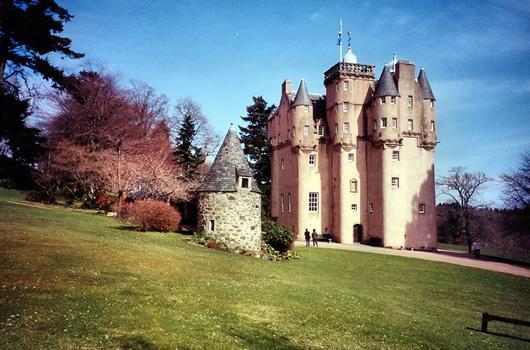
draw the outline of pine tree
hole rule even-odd
[[[247,107],[247,117],[241,116],[242,120],[246,122],[247,126],[239,126],[240,130],[240,139],[244,146],[244,152],[248,158],[255,178],[262,193],[262,201],[264,210],[268,213],[270,199],[271,173],[271,163],[272,150],[267,138],[267,123],[268,119],[275,107],[274,105],[270,106],[261,96],[253,97],[253,104]]]
[[[195,123],[194,117],[190,110],[183,114],[182,121],[178,129],[176,139],[176,148],[174,154],[177,165],[180,165],[183,172],[184,177],[189,180],[196,180],[199,176],[199,166],[204,163],[205,157],[200,147],[194,146],[194,141],[198,133],[198,129]]]

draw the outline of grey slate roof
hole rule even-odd
[[[293,103],[293,106],[304,105],[309,106],[311,102],[309,94],[305,83],[303,79],[302,79],[299,86],[296,96]]]
[[[311,101],[313,106],[313,116],[314,120],[323,119],[325,119],[326,113],[326,103],[325,96],[322,95],[310,94]]]
[[[423,69],[421,67],[418,78],[418,82],[420,89],[421,95],[423,99],[428,99],[435,100],[435,98],[432,91],[426,75]]]
[[[261,193],[253,176],[250,167],[242,149],[239,137],[231,127],[224,140],[208,173],[199,187],[197,192],[236,192],[238,189],[237,176],[245,176],[251,178],[251,191]]]
[[[390,72],[390,68],[388,66],[384,66],[381,76],[376,87],[374,97],[390,96],[400,96],[394,80]]]

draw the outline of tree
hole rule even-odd
[[[201,172],[201,166],[205,163],[206,157],[212,154],[218,143],[219,139],[209,124],[199,105],[190,99],[182,99],[175,107],[175,112],[173,116],[172,123],[175,136],[175,143],[176,145],[174,154],[176,163],[181,167],[184,177],[189,180],[194,180],[198,179]]]
[[[63,31],[63,24],[72,20],[72,15],[53,0],[1,0],[0,5],[0,89],[5,90],[6,85],[14,89],[18,89],[17,81],[24,81],[28,86],[28,77],[31,72],[37,73],[45,79],[59,86],[63,83],[65,76],[64,71],[50,63],[47,55],[51,53],[57,53],[64,57],[75,59],[83,57],[80,53],[74,51],[70,48],[71,40],[57,35]]]
[[[477,205],[476,200],[477,195],[481,187],[487,182],[491,180],[484,173],[478,172],[472,173],[468,172],[462,167],[454,167],[449,170],[449,174],[438,179],[436,183],[441,193],[448,196],[457,204],[460,211],[461,225],[461,231],[463,235],[468,242],[468,247],[470,252],[473,235],[471,231],[471,227],[473,210]]]
[[[518,168],[507,173],[501,174],[501,179],[504,184],[503,196],[503,200],[506,207],[512,208],[505,217],[505,229],[508,234],[526,236],[530,236],[530,148],[521,154]]]
[[[270,204],[271,168],[270,161],[271,163],[272,149],[267,137],[267,121],[275,107],[274,105],[270,106],[261,96],[253,97],[253,104],[247,107],[247,116],[241,119],[247,123],[247,126],[239,126],[240,130],[240,137],[244,147],[244,152],[249,159],[254,176],[262,193],[262,202],[265,210],[268,214]]]

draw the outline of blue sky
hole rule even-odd
[[[383,65],[391,60],[392,52],[396,51],[399,59],[408,59],[425,68],[437,101],[437,130],[440,143],[436,151],[436,173],[444,175],[450,167],[459,165],[495,177],[515,166],[521,150],[530,146],[530,2],[513,0],[480,1],[185,1],[93,0],[89,1],[59,0],[75,17],[65,28],[64,35],[72,39],[74,49],[86,54],[86,59],[70,69],[77,69],[85,62],[103,66],[109,72],[117,73],[125,80],[131,79],[144,81],[174,102],[181,98],[190,97],[200,104],[218,133],[224,135],[230,123],[242,124],[240,118],[254,95],[262,95],[270,104],[279,102],[281,83],[284,79],[291,79],[295,87],[303,76],[311,93],[324,93],[323,72],[338,61],[337,34],[339,17],[344,19],[344,32],[351,31],[353,50],[360,63],[375,64],[378,77]],[[482,194],[485,201],[498,201],[500,183],[492,182]]]

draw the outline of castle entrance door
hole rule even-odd
[[[354,226],[353,241],[356,242],[362,242],[363,238],[363,226],[360,224],[355,224]]]

